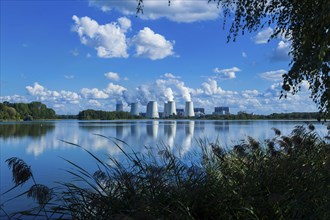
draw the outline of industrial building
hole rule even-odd
[[[187,101],[185,105],[185,112],[184,116],[187,117],[194,117],[195,115],[194,111],[193,102],[189,101]]]
[[[176,109],[176,102],[174,101],[169,101],[164,103],[164,107],[163,112],[158,112],[158,105],[157,101],[149,101],[146,107],[146,112],[144,113],[139,113],[139,106],[138,102],[131,103],[130,106],[130,114],[133,115],[140,115],[143,117],[151,118],[155,119],[162,118],[167,118],[171,116],[186,117],[201,117],[206,115],[205,112],[205,108],[202,108],[198,107],[194,108],[194,105],[192,101],[189,101],[185,102],[185,106],[184,109],[180,108]],[[225,106],[221,106],[219,107],[215,107],[214,110],[213,115],[229,115],[230,111],[229,107]],[[116,104],[116,111],[122,111],[123,107],[123,103],[120,103]]]
[[[117,103],[116,106],[116,112],[123,111],[123,104],[121,103]]]
[[[176,105],[175,101],[169,101],[166,103],[164,103],[164,117],[168,117],[172,115],[177,115],[176,109]]]
[[[149,102],[148,102],[147,106],[146,117],[149,118],[159,118],[158,108],[157,103],[156,101],[151,101]]]
[[[203,108],[194,108],[195,115],[196,113],[200,113],[205,114],[205,109]]]
[[[184,109],[176,109],[177,115],[178,116],[183,117],[184,115]]]
[[[138,103],[136,101],[135,103],[131,103],[130,106],[131,106],[130,115],[139,115],[138,107]]]
[[[226,115],[230,114],[229,109],[229,107],[215,107],[215,111],[212,113],[215,115]]]

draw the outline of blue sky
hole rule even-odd
[[[223,30],[223,20],[220,9],[206,1],[195,1],[175,0],[169,8],[166,0],[154,1],[145,1],[144,14],[136,16],[136,0],[120,1],[13,1],[3,0],[1,4],[1,86],[0,101],[21,102],[40,101],[55,109],[58,114],[75,114],[82,110],[90,108],[113,111],[117,102],[123,102],[127,111],[129,102],[140,102],[140,111],[144,112],[147,101],[156,100],[162,110],[164,101],[175,100],[179,108],[184,106],[184,101],[193,100],[195,107],[204,107],[207,113],[213,112],[215,106],[229,106],[232,113],[243,111],[265,114],[276,112],[309,111],[317,111],[315,104],[310,100],[307,83],[302,83],[302,91],[294,96],[279,100],[281,88],[281,75],[289,69],[290,57],[287,55],[290,49],[290,42],[281,36],[268,42],[273,27],[267,27],[257,32],[238,37],[236,41],[227,43],[227,36],[229,32],[229,21]]]

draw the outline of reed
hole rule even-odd
[[[121,150],[127,160],[121,162],[109,156],[111,164],[103,162],[91,152],[74,143],[64,142],[84,149],[98,163],[98,168],[94,173],[90,173],[80,165],[65,159],[74,169],[67,171],[74,177],[75,181],[67,182],[61,182],[57,190],[40,185],[33,181],[33,186],[24,195],[31,196],[37,200],[39,209],[15,213],[11,216],[4,214],[4,216],[11,217],[22,215],[42,216],[46,219],[58,218],[67,219],[327,219],[330,215],[330,147],[326,137],[320,137],[312,125],[295,127],[291,134],[287,136],[282,135],[278,129],[273,129],[275,133],[274,138],[262,141],[258,141],[250,137],[227,150],[223,149],[218,141],[211,143],[205,139],[196,140],[202,150],[200,154],[188,161],[179,156],[174,155],[165,144],[158,148],[158,155],[151,150],[144,154],[132,151],[126,152],[121,146],[127,144],[119,139],[98,135],[102,138],[106,138]],[[15,185],[24,184],[29,176],[33,177],[31,170],[24,162],[17,158],[12,158],[6,161],[13,172],[13,178]]]

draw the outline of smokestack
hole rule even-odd
[[[175,101],[168,101],[167,106],[167,110],[168,116],[170,116],[174,114],[175,115],[177,114],[176,110],[176,106]]]
[[[146,117],[151,118],[159,118],[158,108],[157,103],[156,101],[150,101],[149,103],[148,101],[147,108]]]
[[[189,101],[187,101],[185,105],[185,117],[193,117],[195,116],[194,111],[193,102]]]
[[[122,103],[118,103],[117,105],[116,103],[116,112],[123,111],[123,104]]]
[[[130,115],[139,115],[138,108],[138,103],[137,102],[135,103],[131,103],[131,108]]]
[[[168,117],[169,116],[168,113],[168,103],[165,102],[164,105],[163,117]]]

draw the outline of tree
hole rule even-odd
[[[292,58],[290,65],[291,69],[287,73],[283,75],[283,80],[281,97],[286,97],[288,93],[296,94],[300,89],[300,85],[304,80],[308,82],[311,93],[311,97],[317,105],[320,112],[324,113],[324,117],[330,116],[330,12],[330,0],[230,0],[208,0],[208,2],[218,2],[218,7],[222,8],[224,15],[224,26],[227,21],[232,21],[229,32],[228,41],[232,40],[235,41],[238,35],[247,31],[252,32],[259,30],[266,26],[273,26],[275,31],[270,38],[275,38],[281,35],[288,39],[291,43],[291,49],[290,54]],[[137,13],[143,13],[143,0],[138,0]]]

